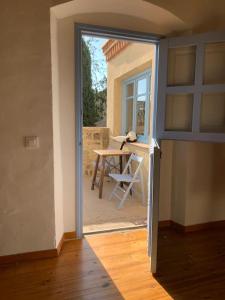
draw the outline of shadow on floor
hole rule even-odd
[[[171,229],[164,229],[159,231],[158,250],[157,274],[155,277],[160,285],[162,286],[173,299],[191,300],[211,299],[220,300],[225,299],[225,238],[224,229],[205,230],[205,231],[184,234],[178,233]]]
[[[0,267],[0,288],[2,300],[28,300],[47,299],[62,300],[66,299],[93,300],[123,300],[123,297],[106,270],[85,238],[81,241],[73,241],[65,243],[60,257],[48,259],[38,260],[27,262],[21,262],[17,264],[6,265]]]

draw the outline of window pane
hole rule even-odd
[[[126,117],[126,133],[129,133],[127,132],[132,131],[133,123],[133,100],[127,100],[126,103],[126,116],[123,117]]]
[[[142,96],[138,96],[137,101],[146,101],[146,95],[140,95]]]
[[[142,94],[146,94],[147,90],[147,79],[145,78],[143,78],[139,80],[138,81],[137,93],[138,95]]]
[[[189,47],[171,48],[169,49],[168,54],[168,66],[167,81],[167,85],[171,86],[178,85],[190,85],[194,84],[195,76],[195,72],[196,50],[196,46],[187,46]]]
[[[225,131],[225,93],[211,93],[207,94],[203,94],[201,104],[201,123],[200,127],[202,132],[211,132],[224,133]]]
[[[142,96],[137,99],[138,101],[137,100],[136,119],[136,134],[139,135],[144,135],[145,121],[145,98],[144,101],[142,100],[143,98]]]
[[[131,83],[127,85],[126,97],[130,97],[134,95],[134,83]]]
[[[166,100],[166,113],[165,126],[165,130],[169,131],[173,130],[178,131],[191,131],[192,129],[192,125],[193,103],[193,95],[191,94],[178,94],[176,95],[167,95]]]
[[[204,84],[221,84],[225,83],[225,42],[221,42],[219,43],[212,43],[206,44],[205,49],[204,71],[204,81],[203,79]]]

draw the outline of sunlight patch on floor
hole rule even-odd
[[[159,287],[159,282],[154,278],[150,272],[150,260],[147,254],[147,229],[142,229],[140,230],[134,230],[127,232],[111,233],[99,235],[86,236],[86,240],[105,269],[123,298],[124,299],[134,300],[143,299],[151,299],[151,295],[155,298],[157,294],[160,300],[163,299],[173,299],[170,296],[162,286]],[[124,270],[125,268],[127,272],[122,272],[119,270]],[[141,295],[140,299],[140,290],[142,290]],[[146,294],[146,298],[142,298],[145,296]]]

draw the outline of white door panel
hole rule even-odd
[[[225,33],[209,33],[192,36],[162,39],[160,43],[159,50],[158,100],[156,137],[159,139],[167,139],[186,140],[216,142],[225,142]]]

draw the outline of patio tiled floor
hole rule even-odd
[[[147,206],[143,206],[140,199],[134,196],[132,199],[128,198],[124,205],[121,209],[117,209],[118,201],[120,201],[114,198],[109,202],[109,196],[115,184],[107,178],[105,178],[103,190],[103,198],[101,199],[98,198],[98,187],[93,192],[91,189],[91,177],[85,176],[84,177],[84,233],[90,232],[94,232],[107,230],[124,228],[137,227],[141,225],[146,225],[147,213]]]

